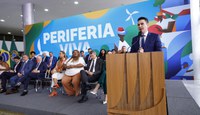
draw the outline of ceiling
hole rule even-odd
[[[0,34],[8,34],[9,31],[13,35],[21,36],[23,35],[22,31],[21,31],[23,27],[22,18],[20,15],[22,14],[22,4],[24,4],[30,2],[34,4],[34,10],[35,8],[34,15],[34,21],[35,23],[40,22],[42,22],[46,20],[50,20],[59,18],[66,17],[73,15],[82,14],[82,13],[94,11],[103,9],[108,8],[117,7],[123,5],[135,3],[143,1],[147,1],[145,0],[76,0],[80,3],[77,5],[73,4],[75,0],[4,0],[0,0],[0,20],[4,18],[5,22],[0,22]],[[45,8],[49,9],[48,13],[44,11]]]

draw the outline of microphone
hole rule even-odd
[[[143,49],[142,45],[144,41],[144,37],[146,36],[141,31],[138,33],[139,39],[141,39],[141,42],[139,42],[139,49],[138,52],[144,52],[144,49]],[[142,38],[142,39],[141,38]]]
[[[139,39],[142,35],[141,30],[138,34],[137,40],[133,43],[132,44],[131,46],[127,48],[127,50],[128,52],[130,48],[136,44],[139,40]]]

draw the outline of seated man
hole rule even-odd
[[[19,72],[22,62],[20,62],[20,58],[21,57],[17,56],[13,58],[15,63],[16,63],[13,67],[13,69],[11,69],[2,73],[0,76],[1,80],[1,84],[2,88],[0,91],[0,93],[2,93],[6,92],[6,86],[7,80],[11,78],[13,76],[17,75],[18,71]]]
[[[28,78],[36,79],[40,79],[45,77],[45,73],[47,69],[47,66],[45,62],[42,62],[42,57],[41,56],[37,56],[36,60],[37,62],[36,66],[35,67],[32,71],[28,76],[30,77]]]
[[[36,55],[35,51],[31,51],[30,54],[30,60],[33,61],[34,67],[36,64]]]
[[[29,59],[28,55],[23,55],[23,62],[19,72],[15,76],[11,77],[10,81],[11,87],[12,88],[5,93],[8,94],[17,93],[18,91],[18,87],[16,87],[16,84],[19,83],[24,82],[29,73],[33,70],[33,65],[34,65],[32,61],[30,60]],[[24,86],[24,90],[22,94],[21,95],[28,92],[27,90],[28,86],[28,85],[25,84]]]
[[[28,74],[28,78],[27,76],[25,80],[24,78],[24,85],[27,86],[28,86],[31,79],[41,79],[45,77],[45,73],[47,69],[47,66],[45,62],[42,62],[42,57],[41,56],[37,56],[36,61],[37,62],[35,67],[34,68],[31,73]],[[24,92],[20,95],[22,96],[26,96],[24,95],[28,94],[28,91]],[[18,82],[16,86],[19,86],[23,81],[19,82]]]
[[[92,60],[91,60],[88,62],[86,70],[81,70],[81,79],[82,83],[81,90],[82,98],[77,102],[82,103],[83,103],[87,101],[88,99],[87,95],[88,85],[89,82],[93,82],[98,81],[101,75],[102,71],[103,64],[103,60],[99,58],[97,58],[96,53],[97,52],[91,51],[90,54],[90,56]]]
[[[49,61],[49,58],[46,53],[44,53],[42,54],[43,58],[42,56],[42,62],[45,62],[47,65]]]

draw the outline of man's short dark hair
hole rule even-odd
[[[148,19],[145,17],[139,17],[137,21],[139,22],[140,20],[144,20],[148,23],[149,23]]]
[[[88,48],[88,50],[92,50],[92,48]]]
[[[20,57],[18,56],[16,56],[12,59],[20,59]]]
[[[31,51],[30,54],[33,54],[31,53],[36,54],[35,51]]]
[[[81,49],[80,53],[84,52],[83,53],[85,52],[82,50]]]
[[[96,52],[92,50],[90,53],[91,54],[95,53],[96,55]]]

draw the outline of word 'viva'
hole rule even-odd
[[[75,39],[80,41],[83,40],[96,39],[100,38],[104,38],[109,37],[107,36],[114,37],[115,35],[113,29],[110,23],[106,23],[106,24],[102,26],[102,24],[88,26],[84,27],[74,28],[64,30],[54,31],[46,33],[43,33],[43,44],[52,43],[50,44],[58,43],[69,42],[73,42]]]

